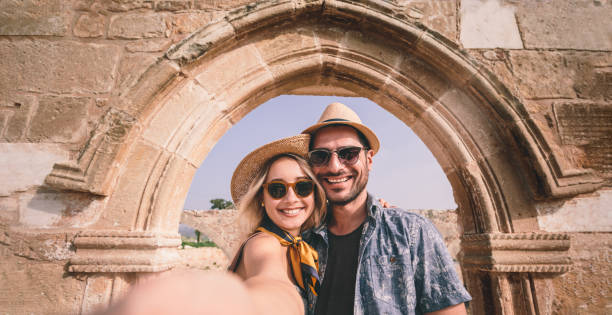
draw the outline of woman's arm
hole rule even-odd
[[[304,307],[302,300],[287,274],[288,267],[286,257],[286,253],[276,238],[265,234],[261,234],[250,239],[245,247],[242,262],[245,268],[245,282],[254,304],[259,314],[303,314]]]
[[[246,281],[242,281],[235,274],[194,270],[169,272],[135,285],[124,298],[98,315],[168,315],[172,314],[193,315],[216,315],[221,314],[244,315],[277,314],[304,314],[303,303],[296,289],[287,276],[287,267],[283,254],[282,248],[277,240],[270,236],[256,236],[247,243],[243,257],[246,273]]]

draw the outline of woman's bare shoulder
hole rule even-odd
[[[278,240],[273,236],[266,233],[259,233],[249,239],[245,245],[245,254],[250,254],[258,256],[262,254],[266,255],[270,254],[281,253],[282,246]]]
[[[274,278],[281,279],[285,277],[286,263],[283,259],[284,256],[282,247],[277,239],[273,236],[262,233],[253,237],[245,244],[243,264],[245,268],[246,278],[261,275],[266,275]]]

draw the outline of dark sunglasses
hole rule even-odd
[[[303,179],[297,181],[293,183],[286,183],[282,181],[272,181],[268,183],[262,185],[267,191],[270,196],[274,199],[280,199],[284,197],[287,193],[289,188],[293,188],[296,195],[303,198],[307,197],[311,195],[314,189],[314,181],[307,179]]]
[[[332,154],[336,153],[340,162],[346,165],[351,165],[356,163],[359,159],[359,155],[362,150],[368,151],[369,149],[364,147],[351,146],[343,147],[336,150],[329,150],[324,148],[311,150],[308,154],[308,160],[312,166],[322,166],[327,164],[331,158]]]

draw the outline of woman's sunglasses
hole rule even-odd
[[[332,154],[336,153],[340,162],[346,165],[351,165],[356,163],[359,159],[359,155],[362,149],[367,151],[369,149],[364,147],[351,146],[343,147],[336,150],[330,150],[323,148],[311,150],[308,154],[308,160],[312,166],[322,166],[327,164],[331,158]]]
[[[296,195],[303,198],[307,197],[311,195],[314,189],[314,181],[307,179],[303,179],[297,181],[293,183],[286,183],[282,181],[272,181],[268,183],[262,185],[263,187],[273,199],[280,199],[284,197],[287,193],[289,188],[293,188]]]

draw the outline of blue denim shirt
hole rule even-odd
[[[383,208],[373,196],[369,194],[366,206],[368,211],[360,242],[357,273],[355,288],[354,314],[421,314],[438,310],[471,300],[470,296],[456,274],[452,260],[438,231],[430,221],[419,215],[395,208]],[[328,225],[324,224],[304,234],[305,240],[319,252],[319,268],[320,278],[324,281],[328,251]],[[311,294],[307,297],[309,314],[313,314],[317,297]]]

